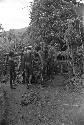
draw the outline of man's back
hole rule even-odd
[[[15,64],[13,59],[9,59],[9,66],[10,70],[14,70],[15,68]]]
[[[31,52],[29,52],[25,54],[24,57],[24,61],[30,63],[31,63]]]
[[[31,65],[32,60],[31,56],[31,52],[27,52],[29,53],[25,53],[22,57],[21,64],[22,69],[26,68],[24,67],[28,65],[28,66]]]

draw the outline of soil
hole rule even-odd
[[[5,97],[6,103],[5,108],[6,114],[5,112],[7,123],[7,125],[84,125],[84,87],[76,88],[73,90],[65,89],[61,86],[59,87],[55,85],[59,83],[64,81],[63,80],[62,77],[59,77],[60,80],[59,81],[56,77],[54,81],[53,80],[50,86],[44,87],[36,85],[35,86],[33,85],[28,88],[30,89],[27,89],[27,86],[22,84],[18,84],[14,87],[17,89],[11,89],[10,86],[9,82],[5,84],[4,82],[1,86],[1,87],[5,92],[6,93]]]

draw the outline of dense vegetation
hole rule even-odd
[[[2,84],[1,87],[3,88],[4,92],[0,91],[0,100],[1,104],[0,109],[1,113],[0,114],[2,116],[0,120],[1,124],[6,124],[5,121],[9,124],[19,125],[23,123],[24,124],[39,124],[37,125],[44,124],[71,124],[69,125],[76,124],[83,124],[84,104],[84,90],[81,89],[81,81],[80,76],[84,73],[83,69],[84,65],[83,60],[84,62],[83,52],[84,52],[83,48],[84,44],[84,34],[82,22],[82,18],[78,15],[75,8],[81,5],[74,0],[34,0],[31,6],[31,22],[29,27],[25,30],[20,31],[12,30],[8,32],[3,31],[2,24],[0,28],[2,31],[0,35],[0,80],[5,78],[4,65],[5,67],[6,56],[9,52],[11,50],[19,55],[22,50],[25,50],[25,47],[32,45],[35,49],[39,50],[41,54],[45,54],[45,47],[48,51],[46,58],[43,58],[43,55],[40,55],[40,62],[33,53],[33,64],[35,64],[32,69],[33,69],[33,74],[35,77],[33,81],[35,85],[36,86],[30,85],[28,89],[25,84],[20,84],[17,83],[19,78],[19,83],[21,83],[22,79],[22,75],[20,71],[18,71],[16,80],[14,85],[16,89],[11,91],[10,87],[9,82],[6,81],[7,84]],[[50,72],[43,72],[43,77],[45,81],[46,85],[52,85],[53,87],[49,86],[45,87],[35,84],[36,83],[40,83],[41,79],[38,77],[39,71],[46,71],[46,67],[50,68]],[[64,76],[63,71],[67,73],[68,70],[68,75],[70,79],[65,80]],[[66,90],[60,87],[55,86],[63,84],[66,83],[63,85],[68,85]],[[49,74],[52,76],[48,82],[45,80]],[[16,57],[17,64],[18,64],[19,57]],[[60,74],[56,76],[55,72]],[[5,92],[5,96],[1,94]],[[5,80],[0,81],[3,83]],[[53,78],[54,74],[55,75],[54,80]],[[71,76],[75,74],[75,77]],[[8,75],[6,79],[8,81]],[[72,89],[67,89],[70,87]],[[74,87],[74,92],[73,90]]]
[[[26,46],[30,45],[30,44],[35,47],[37,45],[41,47],[43,52],[44,52],[44,48],[45,44],[47,45],[49,49],[49,53],[52,59],[52,55],[55,54],[54,58],[56,58],[60,51],[61,53],[61,55],[67,57],[69,68],[72,67],[73,73],[75,75],[81,75],[83,72],[83,46],[84,34],[82,22],[82,18],[78,15],[77,10],[78,7],[82,5],[81,4],[76,2],[77,1],[69,0],[34,0],[34,1],[31,5],[31,9],[30,16],[31,20],[30,25],[27,29],[21,32],[13,30],[11,30],[8,32],[3,31],[1,35],[1,41],[4,41],[0,43],[1,45],[1,49],[2,53],[6,53],[10,51],[11,50],[18,53]],[[54,59],[55,61],[56,64],[56,59]],[[80,70],[80,74],[79,72]]]
[[[34,1],[31,7],[32,8],[31,15],[31,21],[30,26],[28,31],[30,39],[30,41],[34,44],[39,44],[43,42],[48,45],[52,45],[53,47],[57,47],[59,51],[66,51],[67,55],[71,55],[72,61],[72,65],[74,74],[76,75],[76,70],[74,69],[78,68],[75,66],[78,65],[79,62],[74,58],[78,58],[79,52],[78,51],[81,45],[82,47],[83,45],[83,27],[81,21],[82,21],[81,18],[76,11],[77,10],[76,7],[81,5],[75,1],[59,0],[34,0]]]

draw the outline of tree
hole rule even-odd
[[[63,46],[67,44],[68,52],[70,52],[72,56],[73,66],[74,75],[75,73],[74,61],[75,54],[74,52],[76,52],[78,47],[82,44],[83,41],[81,39],[80,20],[80,17],[78,15],[76,11],[76,6],[78,5],[76,1],[70,0],[34,0],[34,1],[31,7],[31,14],[30,19],[31,17],[30,29],[28,33],[29,33],[30,38],[33,43],[35,43],[39,44],[40,42],[44,42],[49,45],[49,44],[56,45],[54,44],[59,44],[59,48],[61,48],[60,50],[62,51]]]
[[[29,35],[32,41],[39,43],[40,41],[44,41],[45,43],[50,44],[53,40],[53,44],[56,43],[60,43],[58,42],[62,43],[65,41],[63,41],[64,37],[64,34],[68,27],[68,20],[74,18],[76,19],[77,18],[77,14],[74,8],[76,6],[71,2],[66,2],[62,0],[34,0],[34,2],[31,8],[32,8],[31,15],[31,21],[30,26]]]

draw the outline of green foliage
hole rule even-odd
[[[78,28],[77,27],[77,20],[75,19],[77,19],[78,16],[75,10],[75,6],[72,1],[71,3],[70,1],[68,2],[61,0],[34,0],[34,3],[32,4],[31,11],[32,9],[31,14],[31,21],[29,29],[30,29],[29,32],[28,31],[31,41],[33,41],[35,43],[44,42],[48,44],[51,44],[53,40],[53,44],[58,43],[62,44],[61,43],[65,42],[64,39],[64,34],[65,36],[66,32],[69,32],[68,37],[71,36],[70,39],[71,39],[72,36],[72,38],[73,40],[70,41],[74,41],[74,40],[76,36],[78,38],[75,40],[76,41],[80,38],[79,33],[80,32]],[[69,24],[68,20],[69,20],[72,19],[76,20],[76,26],[75,24],[72,29],[68,29],[68,24]],[[72,35],[72,33],[73,34],[73,38]],[[75,29],[74,27],[76,27]],[[79,25],[78,26],[79,28]]]

